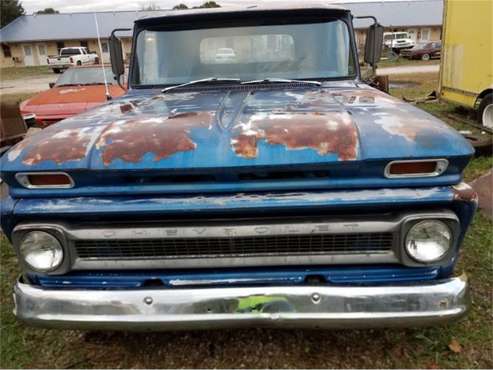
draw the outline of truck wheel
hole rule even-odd
[[[477,117],[479,122],[484,126],[493,129],[493,94],[490,93],[481,99],[481,102],[479,106],[478,113]]]
[[[82,64],[83,63],[79,60],[79,62],[78,60],[76,64],[78,65],[76,66],[81,66]]]
[[[59,74],[60,73],[60,69],[56,68],[53,68],[53,72],[56,74]]]
[[[421,58],[421,60],[426,61],[430,60],[430,55],[428,54],[423,54]]]

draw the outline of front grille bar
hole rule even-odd
[[[239,267],[289,265],[398,263],[395,251],[398,240],[398,223],[394,220],[357,220],[352,218],[345,220],[338,219],[324,220],[302,220],[277,222],[270,220],[257,223],[250,221],[227,224],[214,222],[185,226],[181,225],[144,227],[140,226],[85,229],[72,229],[67,231],[75,257],[74,267],[79,269],[96,268],[184,268]]]
[[[17,225],[13,233],[14,245],[18,245],[24,234],[30,230],[37,229],[55,233],[63,241],[67,254],[63,264],[54,274],[64,273],[73,270],[109,270],[231,268],[273,266],[284,266],[390,264],[402,263],[413,267],[416,263],[406,258],[402,251],[402,238],[410,223],[429,218],[447,220],[457,233],[459,222],[456,215],[450,210],[405,212],[374,215],[335,216],[280,219],[250,219],[227,222],[223,220],[197,221],[193,223],[172,225],[170,221],[147,223],[137,222],[124,224],[96,225],[83,224],[71,225],[60,223],[32,224],[28,223]]]

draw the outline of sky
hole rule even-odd
[[[45,8],[53,8],[61,12],[68,13],[75,12],[98,11],[111,11],[134,10],[140,10],[150,4],[154,4],[158,6],[162,9],[168,9],[180,3],[184,3],[188,6],[194,6],[202,4],[206,0],[20,0],[27,14],[32,14],[32,13]],[[264,2],[261,0],[216,0],[221,6],[236,5],[249,5]],[[340,2],[369,1],[367,0],[335,0]],[[269,3],[281,3],[286,0],[268,0]],[[393,1],[391,0],[374,0],[377,1]]]

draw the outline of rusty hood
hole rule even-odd
[[[61,122],[29,137],[8,152],[3,159],[4,170],[10,171],[69,169],[120,170],[155,169],[169,170],[269,166],[279,166],[352,164],[367,161],[415,158],[467,157],[472,154],[472,148],[460,135],[432,116],[418,109],[364,85],[341,83],[319,88],[206,90],[191,92],[178,91],[166,94],[133,93],[112,102]]]

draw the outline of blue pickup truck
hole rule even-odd
[[[23,140],[2,157],[2,178],[9,186],[9,195],[1,201],[1,226],[16,251],[22,272],[14,288],[16,318],[30,325],[62,328],[160,330],[253,326],[336,328],[433,325],[463,316],[469,307],[467,276],[454,272],[464,235],[477,207],[477,195],[462,180],[462,173],[474,152],[468,142],[438,119],[362,82],[350,11],[335,5],[303,5],[171,11],[159,17],[136,20],[127,94],[102,106],[63,121]],[[374,65],[381,47],[382,27],[375,23],[368,30],[364,59]],[[121,75],[120,41],[113,34],[111,46],[113,69]]]

